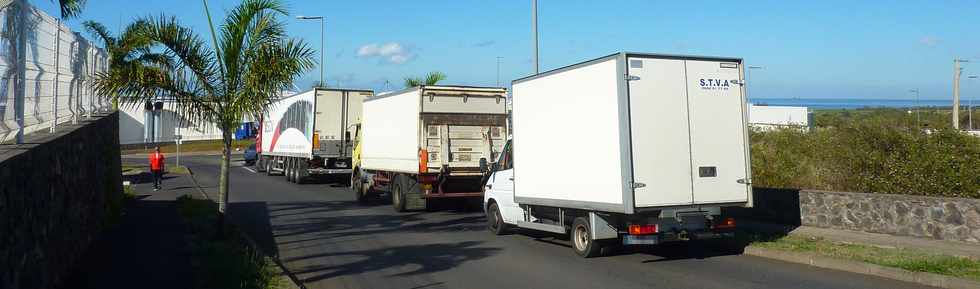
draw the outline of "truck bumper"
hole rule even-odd
[[[623,245],[651,245],[669,242],[674,242],[692,240],[703,240],[734,237],[734,232],[732,231],[717,232],[713,231],[698,231],[696,232],[690,232],[686,234],[681,234],[670,232],[664,232],[656,234],[646,235],[624,235],[622,239]]]
[[[352,169],[332,169],[316,168],[312,168],[314,169],[309,169],[309,173],[312,174],[350,174],[352,173]]]
[[[482,197],[484,192],[458,192],[456,193],[431,193],[423,195],[426,198],[455,198],[476,197]]]

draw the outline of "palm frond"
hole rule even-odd
[[[60,7],[61,18],[65,19],[69,19],[79,15],[84,7],[86,0],[59,0],[58,3]]]
[[[434,85],[443,80],[446,79],[446,75],[443,73],[438,71],[435,71],[428,73],[424,81],[425,85]]]
[[[102,41],[104,46],[107,50],[111,50],[117,44],[117,40],[112,35],[105,26],[100,23],[90,20],[82,22],[83,29],[94,37],[95,37]]]

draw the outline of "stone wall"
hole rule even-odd
[[[0,145],[0,288],[57,288],[75,262],[110,219],[117,217],[122,195],[118,124],[118,113],[97,115],[76,125],[59,126],[56,133],[39,132],[26,135],[24,144]]]
[[[799,192],[801,224],[808,226],[920,237],[976,243],[980,242],[980,200],[974,199],[929,197],[902,195],[811,191],[805,190]]]

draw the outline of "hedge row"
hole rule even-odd
[[[809,132],[792,129],[769,131],[752,131],[751,136],[753,182],[756,186],[782,188],[791,188],[938,196],[980,198],[980,138],[950,129],[942,129],[928,133],[899,126],[883,121],[869,120],[858,122],[838,123],[832,127],[817,128]]]

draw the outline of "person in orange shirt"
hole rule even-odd
[[[165,157],[158,146],[154,148],[154,152],[149,155],[150,169],[153,177],[154,191],[161,190],[162,176],[164,169],[165,161]]]

